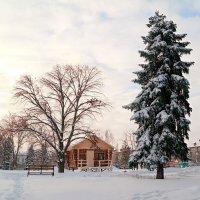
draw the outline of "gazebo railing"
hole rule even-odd
[[[94,167],[101,167],[110,166],[108,167],[112,166],[112,160],[94,160]],[[78,160],[78,167],[86,167],[87,165],[87,160]]]
[[[78,167],[83,167],[87,166],[87,160],[78,160]]]
[[[102,167],[109,166],[109,168],[112,164],[112,160],[95,160],[96,163],[98,163],[98,167]]]

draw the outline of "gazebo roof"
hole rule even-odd
[[[81,146],[87,146],[89,150],[90,149],[93,149],[98,148],[102,149],[102,146],[108,149],[114,150],[114,147],[106,142],[102,139],[96,136],[97,135],[93,135],[88,138],[86,138],[79,142],[73,145],[69,148],[69,150],[74,149],[80,149]]]

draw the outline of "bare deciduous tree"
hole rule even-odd
[[[34,164],[40,164],[38,165],[53,164],[51,165],[55,164],[55,160],[54,156],[55,152],[53,148],[41,137],[40,137],[35,134],[30,134],[28,141],[29,145],[35,148],[35,157],[34,162],[31,163]]]
[[[84,123],[87,118],[95,118],[95,116],[101,113],[102,108],[106,107],[107,103],[104,102],[102,93],[100,91],[102,84],[100,73],[95,67],[81,66],[73,66],[67,65],[65,66],[58,66],[52,71],[39,79],[34,79],[30,76],[26,75],[19,80],[15,89],[15,97],[21,100],[24,104],[26,116],[25,119],[26,122],[25,129],[44,139],[56,152],[58,159],[58,171],[63,174],[64,170],[65,158],[68,147],[71,143],[76,140],[87,136],[87,134],[91,133],[91,129]]]
[[[135,133],[134,132],[130,130],[131,131],[128,131],[124,133],[124,137],[123,141],[126,141],[127,144],[130,148],[132,152],[133,151],[136,149],[136,140]]]
[[[115,138],[113,134],[111,134],[113,133],[108,130],[106,130],[105,135],[105,141],[109,144],[113,146],[115,146],[115,142],[116,144],[115,139]]]
[[[123,135],[123,138],[121,139],[122,145],[120,149],[120,152],[117,152],[119,148],[117,144],[116,148],[116,152],[115,161],[114,161],[116,165],[117,166],[121,168],[128,168],[130,163],[129,162],[129,158],[131,154],[132,153],[133,153],[136,147],[136,144],[135,135],[133,131],[129,130],[130,131],[126,131]]]

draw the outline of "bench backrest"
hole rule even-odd
[[[46,175],[50,175],[54,176],[54,166],[52,165],[30,165],[32,166],[28,166],[28,171],[27,176],[32,175],[44,175],[42,174]]]
[[[30,165],[32,166],[28,166],[28,170],[30,171],[31,170],[54,170],[54,166],[52,164],[51,166],[49,165],[50,166],[44,165]]]

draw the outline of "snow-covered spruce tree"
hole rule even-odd
[[[192,49],[186,48],[189,43],[181,41],[185,38],[186,34],[177,34],[176,31],[177,25],[172,21],[167,21],[165,16],[156,11],[155,16],[149,18],[149,22],[147,25],[150,29],[148,35],[142,38],[144,43],[146,46],[145,50],[139,52],[141,57],[145,58],[145,64],[140,64],[141,70],[134,73],[138,76],[133,82],[140,84],[142,90],[141,92],[132,103],[123,107],[135,112],[131,119],[134,120],[139,125],[136,132],[137,138],[137,148],[130,158],[132,162],[144,163],[147,168],[157,167],[157,179],[164,179],[164,174],[163,166],[173,156],[182,160],[187,160],[188,149],[184,139],[188,139],[188,134],[190,121],[186,119],[186,115],[190,115],[191,110],[192,110],[188,102],[189,94],[189,81],[182,75],[185,73],[189,73],[189,68],[194,62],[186,62],[181,60],[181,56],[185,54],[190,54]]]
[[[33,145],[31,145],[28,149],[27,153],[26,162],[27,167],[29,165],[33,165],[35,161],[35,151],[33,147]]]
[[[13,163],[13,152],[14,148],[13,141],[11,137],[6,137],[3,142],[3,161],[4,169],[12,169]]]

